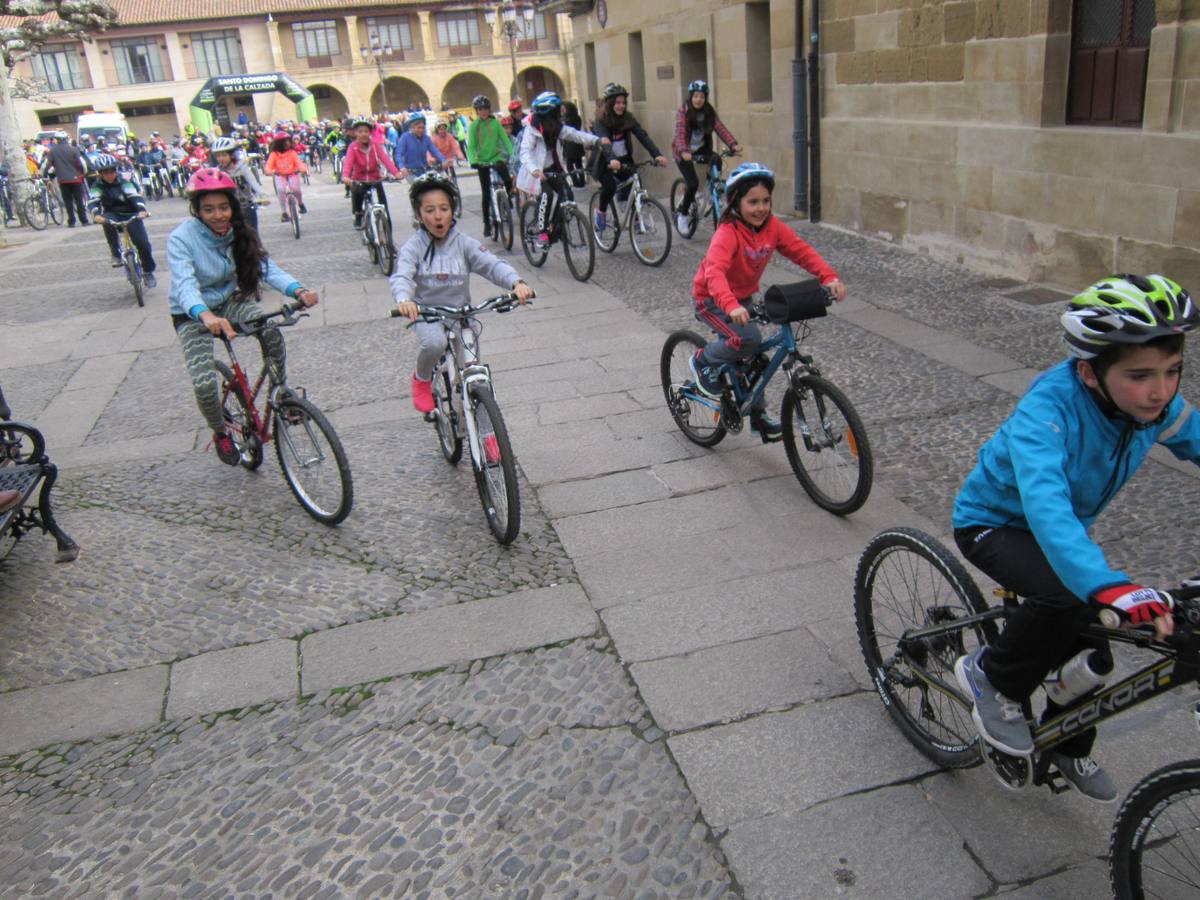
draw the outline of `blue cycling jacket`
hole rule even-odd
[[[1066,360],[1039,376],[992,438],[980,448],[977,464],[956,496],[953,515],[954,528],[1010,526],[1030,531],[1063,584],[1084,601],[1098,590],[1132,581],[1125,573],[1111,569],[1100,548],[1090,538],[1086,530],[1138,468],[1155,442],[1164,444],[1178,458],[1200,463],[1200,418],[1179,394],[1173,399],[1161,423],[1139,431],[1123,420],[1108,418],[1077,374],[1073,360]]]

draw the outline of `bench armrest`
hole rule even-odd
[[[45,440],[40,430],[31,424],[18,421],[0,421],[0,466],[14,464],[28,464],[41,462],[45,457]]]

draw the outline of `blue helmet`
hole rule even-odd
[[[531,105],[531,109],[537,114],[542,115],[559,110],[562,105],[562,101],[560,97],[552,91],[546,91],[539,94],[534,100]]]
[[[707,98],[710,89],[708,83],[701,79],[697,79],[689,83],[687,87],[687,91],[689,95],[700,90]]]
[[[96,171],[102,171],[111,169],[114,170],[118,168],[118,161],[113,155],[105,153],[101,153],[94,159],[94,167]]]
[[[775,183],[775,176],[772,170],[757,162],[745,162],[734,168],[726,182],[726,190],[727,194],[740,184],[740,193],[744,194],[754,183],[763,183],[769,190],[773,190]]]

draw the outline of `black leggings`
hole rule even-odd
[[[616,173],[606,166],[599,170],[600,195],[598,202],[600,210],[609,211],[614,196],[620,189],[622,200],[627,199],[631,176],[627,175],[619,181]]]
[[[511,197],[513,193],[513,183],[507,167],[502,161],[491,165],[481,165],[477,167],[482,194],[483,220],[486,228],[491,222],[491,204],[490,200],[491,182],[491,173],[494,171],[504,184]]]
[[[1095,617],[1095,611],[1068,590],[1054,572],[1031,532],[1011,527],[991,528],[975,527],[954,530],[955,540],[966,559],[999,584],[1019,594],[1024,600],[1008,619],[1001,634],[984,655],[980,665],[993,686],[1008,698],[1018,701],[1027,700],[1048,673],[1089,646],[1108,654],[1108,642],[1080,634],[1079,629]],[[1054,748],[1072,758],[1089,755],[1096,734],[1094,727]],[[1048,701],[1046,716],[1059,711],[1060,707]]]
[[[367,191],[374,188],[380,203],[386,208],[388,207],[386,193],[382,182],[357,182],[352,185],[351,193],[353,214],[357,217],[362,215]]]
[[[677,159],[676,162],[685,183],[685,189],[676,212],[690,214],[690,208],[699,187],[699,179],[693,162]]]
[[[548,177],[542,184],[542,189],[539,195],[536,220],[536,229],[540,232],[547,231],[550,223],[549,214],[552,193],[556,195],[559,203],[573,199],[573,193],[565,179],[552,179]],[[562,168],[555,164],[552,164],[542,171],[545,176],[549,176],[562,173]]]

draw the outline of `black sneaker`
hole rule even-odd
[[[485,223],[484,228],[484,238],[489,240],[492,236],[492,228],[490,223]]]
[[[782,440],[782,426],[780,422],[763,412],[752,411],[750,424],[751,430],[758,434],[764,443],[776,442]]]
[[[722,387],[717,369],[714,367],[700,364],[698,359],[702,351],[698,351],[689,358],[689,369],[695,381],[697,390],[702,394],[712,399],[720,399]]]
[[[364,226],[363,220],[362,216],[354,216],[354,230],[362,230]]]
[[[305,204],[301,203],[299,206],[299,210],[301,214],[307,214],[308,211]]]
[[[231,437],[225,432],[215,433],[213,437],[213,445],[219,459],[223,463],[234,466],[238,465],[240,461],[240,455]]]

